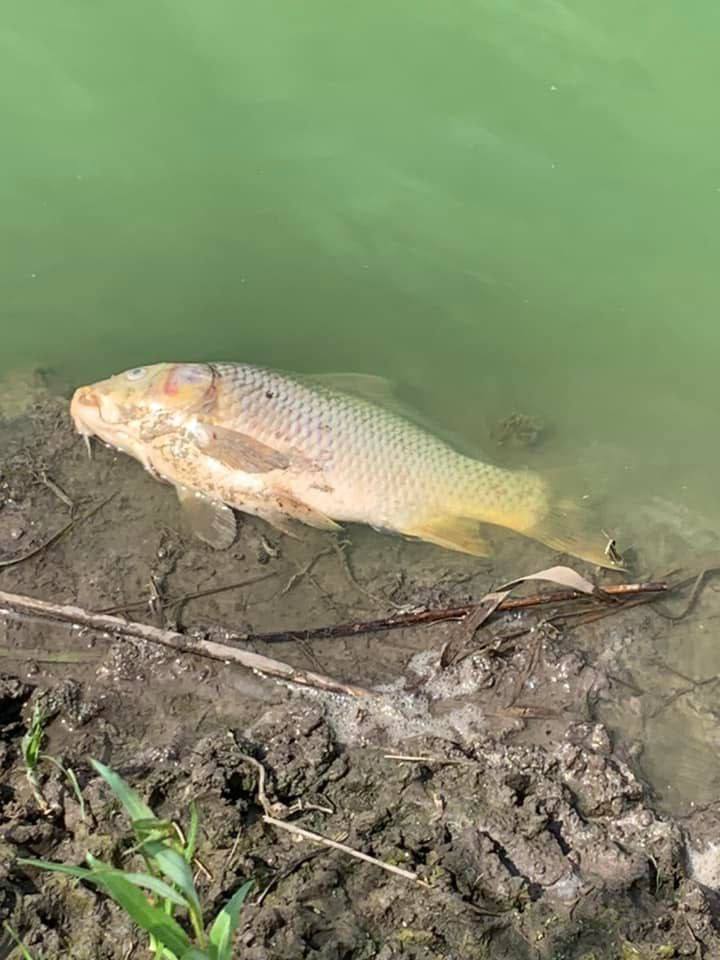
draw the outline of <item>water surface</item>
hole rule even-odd
[[[489,437],[495,421],[517,411],[542,419],[552,430],[541,450],[514,453],[514,459],[549,468],[578,463],[588,491],[602,490],[614,507],[613,532],[658,546],[658,556],[707,548],[720,521],[715,488],[720,459],[716,445],[720,222],[720,133],[714,120],[720,69],[716,52],[720,7],[706,0],[694,4],[477,0],[368,2],[355,7],[323,0],[268,0],[101,4],[6,1],[0,36],[0,111],[4,145],[0,176],[0,270],[3,343],[0,372],[35,364],[54,367],[70,382],[93,380],[123,368],[161,359],[238,359],[303,370],[366,370],[419,387],[429,410],[503,458]],[[704,674],[720,668],[714,646],[705,644],[688,669]]]

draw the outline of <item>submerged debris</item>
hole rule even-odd
[[[499,421],[492,430],[492,436],[498,446],[522,448],[534,447],[539,445],[547,438],[548,428],[544,421],[539,418],[520,413],[513,413]]]

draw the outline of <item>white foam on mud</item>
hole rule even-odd
[[[710,842],[700,850],[688,845],[687,852],[691,876],[693,880],[711,889],[720,889],[720,842]]]
[[[423,651],[413,656],[404,677],[378,688],[374,696],[354,699],[343,697],[321,695],[338,739],[346,744],[364,746],[381,742],[389,746],[417,737],[432,736],[445,739],[472,738],[484,733],[485,721],[476,705],[463,701],[452,707],[452,700],[462,700],[488,685],[491,670],[485,657],[469,657],[455,667],[443,671],[440,667],[440,654],[436,651]],[[426,678],[419,693],[409,692],[405,688],[407,675]],[[441,702],[443,711],[435,714],[433,707]]]

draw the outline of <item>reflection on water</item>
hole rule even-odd
[[[578,489],[603,498],[620,545],[633,541],[644,564],[655,571],[713,545],[720,518],[714,487],[720,459],[716,442],[720,177],[718,125],[710,123],[720,79],[715,47],[720,8],[705,0],[682,12],[614,1],[528,4],[459,0],[450,7],[423,0],[349,7],[326,1],[230,4],[215,0],[148,6],[131,0],[110,12],[103,7],[8,0],[0,43],[0,109],[4,126],[0,229],[3,335],[0,371],[49,364],[72,382],[98,379],[111,371],[158,359],[241,359],[301,370],[365,370],[403,381],[419,391],[426,409],[500,461],[571,472]],[[703,745],[713,736],[714,721],[669,711],[651,727],[652,750],[672,755],[690,725]],[[495,444],[497,422],[517,412],[546,424],[543,444],[515,449]],[[683,639],[681,660],[700,678],[719,668],[715,646],[694,634]]]

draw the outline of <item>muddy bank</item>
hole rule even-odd
[[[347,639],[273,644],[257,651],[374,690],[370,698],[354,699],[280,684],[235,667],[137,642],[20,617],[0,616],[0,919],[10,919],[37,957],[144,958],[145,945],[116,907],[89,889],[18,866],[17,856],[39,856],[80,864],[87,850],[118,862],[129,845],[127,825],[86,761],[91,755],[113,766],[138,788],[160,815],[185,820],[190,799],[198,802],[201,820],[197,883],[212,910],[250,876],[258,885],[244,915],[237,955],[250,958],[548,958],[720,956],[716,889],[718,824],[710,774],[701,795],[670,808],[646,761],[659,721],[680,704],[713,729],[713,683],[677,697],[682,681],[667,682],[668,657],[677,646],[677,629],[641,609],[575,631],[516,634],[538,614],[508,615],[487,628],[482,649],[441,670],[440,653],[462,628],[454,623]],[[319,625],[476,598],[501,581],[547,566],[557,558],[540,546],[505,537],[488,564],[354,528],[345,550],[311,529],[302,541],[288,540],[254,519],[243,520],[237,543],[225,554],[211,551],[184,533],[173,494],[129,460],[99,448],[92,463],[70,429],[63,399],[33,395],[33,406],[0,420],[0,562],[30,553],[76,516],[81,519],[48,549],[0,571],[0,589],[127,615],[203,638]],[[422,884],[295,837],[263,822],[256,772],[240,752],[263,764],[269,801],[297,809],[287,820],[414,873]],[[46,810],[40,808],[25,775],[20,742],[38,700],[48,715],[46,751],[76,772],[86,802],[85,821],[67,781],[49,762],[41,767]],[[681,630],[709,629],[716,612],[711,590]],[[168,605],[162,602],[236,583],[249,585]]]

